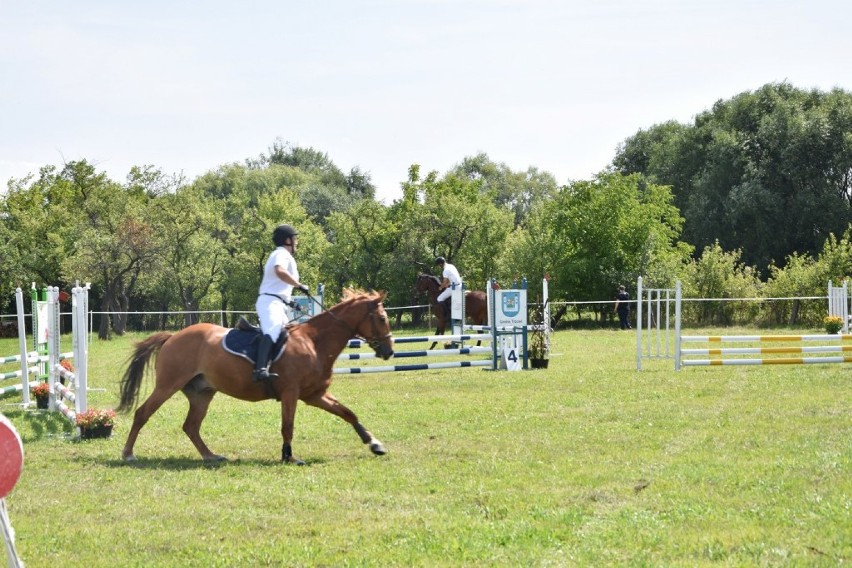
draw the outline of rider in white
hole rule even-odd
[[[458,270],[453,264],[449,263],[441,256],[435,259],[435,264],[442,268],[442,275],[441,292],[437,298],[438,303],[444,307],[446,317],[450,316],[450,308],[442,303],[451,297],[452,289],[462,286],[462,280]]]
[[[265,265],[256,306],[262,332],[258,348],[256,366],[253,376],[254,381],[263,381],[277,378],[277,374],[269,372],[269,357],[271,348],[278,339],[284,327],[289,321],[285,307],[290,304],[293,288],[309,293],[308,287],[300,283],[298,269],[294,256],[298,242],[298,233],[292,226],[284,224],[275,228],[272,238],[276,248],[270,255]]]

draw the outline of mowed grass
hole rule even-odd
[[[136,450],[139,462],[129,466],[118,458],[132,418],[121,416],[113,439],[78,442],[62,435],[70,429],[60,416],[16,408],[8,396],[0,403],[25,440],[24,474],[7,500],[19,553],[29,568],[69,563],[91,566],[569,566],[835,565],[852,562],[852,386],[850,365],[691,368],[675,373],[672,361],[652,361],[636,372],[634,334],[615,331],[562,331],[555,334],[550,369],[512,373],[465,369],[338,376],[331,389],[387,447],[387,456],[374,457],[347,424],[315,408],[299,405],[293,449],[306,467],[280,465],[279,405],[272,402],[250,404],[217,395],[202,431],[212,449],[232,460],[219,466],[205,466],[180,428],[188,405],[181,394],[170,400],[142,431]],[[122,367],[134,336],[110,342],[93,341],[90,351],[90,387],[107,389],[89,393],[90,407],[114,407]],[[11,341],[1,352],[14,353],[17,343]]]

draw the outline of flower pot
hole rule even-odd
[[[533,369],[548,369],[549,359],[543,358],[530,358],[530,367]]]
[[[48,409],[49,405],[49,397],[36,397],[36,408],[39,409]]]
[[[108,438],[112,435],[113,425],[101,425],[88,428],[81,428],[81,439],[89,439]]]

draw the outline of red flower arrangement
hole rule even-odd
[[[76,415],[76,425],[83,429],[90,429],[104,426],[114,426],[116,414],[112,409],[91,409]]]
[[[37,398],[45,398],[49,397],[50,392],[49,388],[49,384],[46,382],[40,382],[32,388],[31,391],[33,395]]]

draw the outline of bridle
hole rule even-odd
[[[382,346],[382,341],[389,339],[392,335],[391,331],[383,335],[379,335],[377,320],[379,319],[378,310],[382,303],[381,301],[375,300],[370,302],[367,315],[370,319],[372,335],[372,338],[366,338],[357,332],[357,328],[353,328],[350,324],[339,317],[331,309],[322,313],[327,313],[346,327],[349,331],[352,337],[362,340],[366,343],[376,352],[379,353]]]

